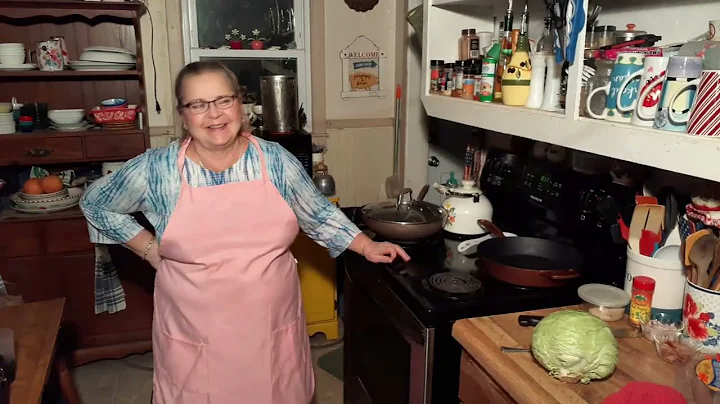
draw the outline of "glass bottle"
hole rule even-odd
[[[444,79],[445,75],[444,68],[444,60],[431,60],[430,65],[430,71],[431,75],[430,84],[430,93],[434,94],[438,94],[442,92],[442,86]]]
[[[467,62],[471,61],[466,61],[466,65],[463,69],[463,82],[462,91],[460,96],[464,99],[473,99],[475,86],[475,80],[474,71],[472,68],[473,64]]]
[[[442,95],[451,96],[454,89],[454,70],[455,66],[454,63],[445,63],[444,67],[445,79],[442,90]]]
[[[452,94],[453,97],[461,97],[463,89],[464,81],[464,76],[466,64],[465,60],[458,60],[455,62],[454,75],[453,74],[454,82],[454,88]]]
[[[512,54],[512,40],[511,36],[512,30],[513,14],[511,6],[510,6],[505,17],[503,27],[503,35],[500,48],[500,54],[497,65],[495,91],[495,98],[500,100],[502,91],[502,76],[504,72]]]
[[[459,47],[458,52],[458,58],[463,60],[472,59],[479,59],[480,55],[479,42],[479,38],[477,34],[475,29],[463,29],[462,34],[458,42]]]
[[[554,38],[554,32],[552,28],[552,17],[545,17],[545,29],[543,35],[536,45],[536,51],[539,53],[555,53]]]
[[[502,82],[502,100],[504,105],[521,106],[525,105],[529,95],[530,89],[530,80],[532,71],[532,67],[529,54],[530,50],[528,35],[528,19],[527,2],[522,17],[521,27],[517,42],[517,46],[510,59],[503,73]]]

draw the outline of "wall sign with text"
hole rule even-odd
[[[381,77],[381,72],[382,64],[386,56],[374,42],[363,35],[361,35],[340,52],[340,57],[342,64],[343,89],[341,95],[342,99],[373,97],[384,98],[385,94]]]

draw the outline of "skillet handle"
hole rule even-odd
[[[494,238],[503,238],[505,237],[502,231],[493,223],[488,220],[484,219],[481,219],[477,221],[478,225],[483,228],[490,233],[491,233]]]
[[[581,275],[577,272],[570,272],[566,274],[555,274],[545,275],[549,278],[553,280],[566,280],[578,278]]]
[[[534,327],[545,317],[541,316],[523,315],[519,315],[518,318],[518,323],[520,326],[527,327]]]

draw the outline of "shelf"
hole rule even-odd
[[[45,138],[60,137],[94,136],[117,135],[132,135],[145,134],[145,130],[140,129],[120,130],[91,129],[86,131],[66,132],[51,130],[47,130],[28,132],[17,132],[10,134],[0,134],[0,141],[4,139],[16,139],[20,137],[27,138],[35,137],[39,138],[41,137]]]
[[[500,104],[483,103],[438,95],[425,95],[422,100],[429,116],[525,138],[554,144],[565,147],[701,178],[720,182],[720,171],[708,168],[710,163],[720,159],[720,138],[713,138],[693,136],[682,133],[662,131],[625,124],[586,118],[572,119],[561,114],[518,107],[510,107]]]
[[[65,10],[86,10],[109,11],[134,11],[145,7],[144,3],[137,1],[99,1],[49,0],[0,0],[0,8],[19,8],[41,10],[45,9],[52,10],[60,9]]]
[[[297,49],[287,50],[263,50],[241,49],[214,49],[190,48],[191,60],[202,59],[230,59],[234,58],[253,59],[296,59],[304,55],[306,51]]]
[[[35,214],[19,212],[11,208],[9,200],[5,198],[2,198],[2,210],[0,210],[0,224],[4,221],[16,223],[21,222],[36,221],[69,219],[82,218],[84,217],[82,212],[78,206],[65,210],[56,212],[40,213]]]
[[[111,80],[115,79],[120,80],[124,80],[137,79],[143,74],[136,70],[108,71],[77,71],[73,70],[53,71],[46,71],[34,70],[32,71],[0,71],[0,81],[4,78],[17,78],[38,80],[47,79],[72,79],[83,80],[88,79]]]

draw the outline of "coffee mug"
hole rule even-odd
[[[677,91],[670,99],[669,104],[672,105],[677,98],[688,88],[693,86],[697,88],[693,105],[688,115],[677,117],[677,121],[681,123],[687,123],[687,134],[702,136],[720,136],[720,70],[703,70],[701,74],[700,78],[687,82],[680,86]]]
[[[695,89],[692,87],[685,87],[685,84],[699,77],[702,70],[702,58],[689,56],[672,56],[669,61],[666,73],[666,80],[663,86],[660,104],[656,114],[653,127],[662,130],[678,132],[685,132],[687,119],[683,119],[689,113],[695,94]]]
[[[640,82],[640,96],[630,105],[621,105],[620,98],[617,99],[617,110],[623,113],[634,111],[630,122],[634,125],[648,127],[652,127],[655,114],[656,114],[668,63],[669,57],[654,55],[649,55],[645,57],[643,70],[638,71],[632,74],[620,85],[619,92],[624,93],[628,85],[637,77],[641,77]]]
[[[637,99],[640,80],[639,75],[633,79],[621,90],[621,85],[631,76],[637,72],[643,70],[645,56],[643,54],[629,53],[619,53],[611,74],[610,81],[607,85],[595,89],[587,95],[586,104],[587,113],[593,118],[598,119],[604,119],[617,122],[631,122],[632,112],[623,113],[617,109],[620,106],[632,106],[634,101]],[[607,92],[606,107],[601,114],[595,114],[590,107],[592,97],[601,92]]]

